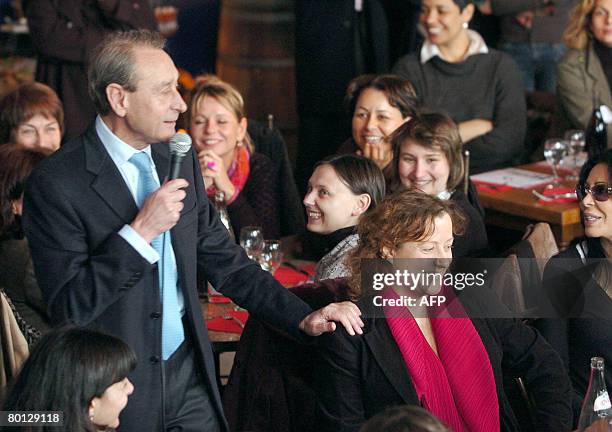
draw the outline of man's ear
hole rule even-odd
[[[125,117],[129,103],[128,93],[121,85],[114,83],[110,83],[106,88],[106,95],[112,111],[119,117]]]
[[[371,203],[371,198],[369,194],[361,194],[358,198],[355,205],[353,209],[352,216],[359,216],[366,212],[368,209]]]

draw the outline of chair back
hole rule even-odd
[[[300,233],[304,231],[305,224],[304,211],[294,178],[293,172],[289,158],[286,145],[281,133],[274,125],[274,116],[270,114],[268,117],[268,124],[249,119],[248,122],[248,132],[252,139],[256,152],[263,154],[271,159],[278,174],[277,184],[278,184],[280,196],[280,210],[281,236],[288,236]]]

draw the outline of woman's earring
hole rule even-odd
[[[464,29],[468,29],[468,24],[467,22],[463,22],[463,23],[462,25]]]

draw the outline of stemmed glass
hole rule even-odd
[[[573,156],[573,169],[571,174],[566,177],[566,179],[574,181],[578,180],[579,176],[580,169],[578,166],[577,158],[580,153],[584,150],[585,146],[585,132],[581,130],[567,130],[564,135],[565,140],[569,143],[568,150],[569,155]]]
[[[263,248],[264,244],[263,234],[261,227],[255,226],[248,226],[242,228],[240,232],[240,244],[245,251],[248,257],[254,261],[259,262],[259,257]]]
[[[281,246],[281,242],[278,240],[265,240],[262,251],[260,255],[259,262],[262,268],[272,274],[280,267],[283,258],[283,254]]]
[[[564,158],[567,154],[568,148],[568,144],[566,141],[559,138],[554,138],[545,140],[544,149],[544,156],[547,162],[552,168],[554,178],[552,183],[546,186],[547,189],[550,189],[561,186],[558,180],[557,166],[562,163]]]

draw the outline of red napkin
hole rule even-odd
[[[545,188],[541,193],[546,196],[553,196],[568,193],[574,192],[574,189],[566,187],[556,187],[554,188]],[[572,197],[562,198],[555,198],[551,200],[546,200],[539,199],[538,202],[539,204],[562,203],[568,203],[577,201],[577,196],[576,198],[575,193]]]
[[[478,192],[490,193],[491,194],[497,193],[505,191],[512,189],[512,187],[507,185],[502,185],[479,181],[472,181],[476,187]]]
[[[216,317],[206,321],[207,326],[208,330],[213,331],[227,332],[231,333],[242,334],[243,328],[233,319],[220,317]],[[228,311],[228,315],[229,315],[237,319],[245,325],[248,319],[249,315],[247,311]]]
[[[282,285],[287,286],[293,286],[297,285],[301,283],[308,282],[310,278],[304,274],[289,267],[283,265],[275,272],[274,276]],[[299,267],[300,269],[308,273],[311,277],[315,275],[314,274],[315,264],[307,264]]]

